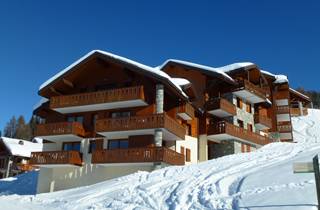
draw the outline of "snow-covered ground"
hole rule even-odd
[[[32,209],[36,210],[65,209],[183,209],[229,209],[248,210],[259,209],[263,210],[284,209],[292,210],[305,209],[316,209],[316,203],[315,184],[313,174],[292,174],[292,162],[310,161],[315,154],[320,153],[320,118],[320,110],[309,110],[309,116],[293,118],[295,143],[276,143],[270,144],[254,152],[227,156],[202,163],[183,167],[179,166],[170,167],[152,172],[140,172],[127,176],[85,187],[46,194],[34,195],[36,176],[37,172],[22,175],[14,179],[0,181],[0,192],[4,192],[0,199],[0,209]]]

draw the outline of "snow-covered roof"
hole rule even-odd
[[[289,88],[290,92],[291,92],[309,101],[311,101],[311,99],[306,95],[305,95],[298,91],[292,88]]]
[[[223,67],[219,68],[215,68],[199,64],[186,61],[178,60],[174,59],[170,59],[166,61],[161,65],[154,68],[156,68],[160,70],[163,70],[165,66],[169,63],[174,63],[179,64],[190,67],[213,73],[214,73],[221,76],[227,80],[233,83],[235,83],[235,81],[224,71]]]
[[[190,84],[192,83],[188,80],[184,78],[172,78],[172,79],[177,85],[181,86],[185,86]]]
[[[43,144],[41,143],[35,143],[28,141],[17,139],[10,138],[6,137],[1,137],[0,139],[11,154],[11,155],[25,157],[29,157],[31,156],[31,152],[37,152],[42,151],[43,147]]]
[[[114,60],[116,60],[133,66],[143,71],[149,72],[150,73],[158,77],[167,81],[179,91],[183,96],[187,98],[187,95],[184,93],[179,84],[176,83],[169,75],[164,72],[159,70],[159,69],[148,66],[137,62],[126,58],[121,56],[116,55],[105,51],[99,50],[93,50],[76,61],[55,75],[42,84],[39,88],[39,91],[43,89],[59,78],[79,64],[86,59],[92,55],[96,53],[98,53]]]
[[[43,98],[43,96],[39,101],[38,103],[33,106],[33,110],[34,110],[38,109],[41,105],[49,101],[47,98]]]
[[[217,69],[227,73],[235,70],[243,68],[248,68],[255,67],[257,66],[253,63],[249,62],[241,62],[239,63],[235,63],[220,67],[216,68]]]
[[[269,76],[273,77],[275,79],[274,83],[277,84],[288,83],[289,81],[286,75],[283,75],[279,74],[281,75],[274,74],[264,70],[261,70],[262,73]]]

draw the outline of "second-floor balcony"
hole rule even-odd
[[[184,104],[178,107],[178,110],[177,115],[181,118],[185,120],[192,120],[194,118],[195,112],[195,111],[191,104],[187,103],[184,103]]]
[[[299,108],[292,107],[291,106],[290,111],[291,116],[304,116],[308,115],[308,108],[302,107],[301,109]]]
[[[87,112],[92,111],[123,108],[143,106],[147,105],[145,98],[143,86],[136,86],[134,87],[130,87],[114,89],[103,91],[94,92],[88,93],[84,93],[69,95],[55,96],[50,98],[50,108],[56,111],[64,114],[69,113]]]
[[[207,112],[215,116],[223,118],[222,117],[236,116],[236,107],[232,103],[227,100],[223,98],[214,98],[216,99],[209,100],[206,104],[206,106]]]
[[[109,139],[116,139],[127,138],[133,135],[154,135],[156,129],[161,129],[163,132],[163,139],[168,140],[185,140],[186,129],[174,119],[167,115],[168,114],[162,113],[164,114],[156,114],[137,116],[126,117],[116,118],[112,118],[97,120],[96,125],[96,132],[101,135],[105,136]]]
[[[233,89],[233,91],[232,92],[237,96],[244,99],[249,102],[254,103],[252,104],[264,102],[267,100],[267,94],[265,89],[257,86],[247,80],[241,80],[237,82],[239,83],[239,84],[237,88]]]
[[[272,128],[272,121],[268,116],[256,113],[255,115],[254,113],[254,121],[256,128],[260,130],[264,130]]]
[[[82,164],[82,160],[80,152],[76,151],[48,151],[44,152],[32,152],[29,164],[37,166],[46,167],[52,167],[71,166],[81,166]]]
[[[37,137],[51,141],[55,142],[56,141],[75,141],[83,139],[85,135],[85,131],[81,123],[77,122],[58,122],[60,123],[55,123],[41,124],[37,125],[35,131],[35,137]]]
[[[259,134],[234,125],[224,121],[223,121],[213,124],[209,125],[208,128],[208,139],[213,141],[232,140],[237,140],[241,142],[258,145],[264,145],[272,142],[271,141],[268,137]]]
[[[147,163],[163,163],[173,165],[185,165],[185,156],[175,151],[165,147],[151,147],[149,148],[131,148],[125,149],[103,150],[98,150],[93,152],[92,157],[92,163],[95,164],[105,165],[118,164],[124,164]]]

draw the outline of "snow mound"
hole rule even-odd
[[[320,143],[320,110],[316,109],[308,109],[308,115],[306,116],[294,117],[290,118],[292,119],[293,129],[294,140],[295,142],[304,143]]]

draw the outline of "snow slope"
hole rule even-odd
[[[141,172],[89,186],[47,194],[33,195],[16,195],[18,190],[6,193],[7,195],[0,196],[0,203],[1,209],[33,209],[37,210],[64,209],[194,209],[262,209],[286,209],[290,210],[301,209],[316,209],[316,202],[314,178],[312,174],[292,174],[292,163],[298,161],[310,161],[313,155],[320,152],[320,146],[318,138],[320,131],[320,110],[310,110],[308,117],[293,118],[294,132],[295,143],[276,143],[270,144],[254,152],[227,156],[202,163],[183,167],[179,166],[169,167],[149,173]],[[10,187],[19,189],[21,186],[14,181]],[[0,180],[0,192],[3,184]]]

